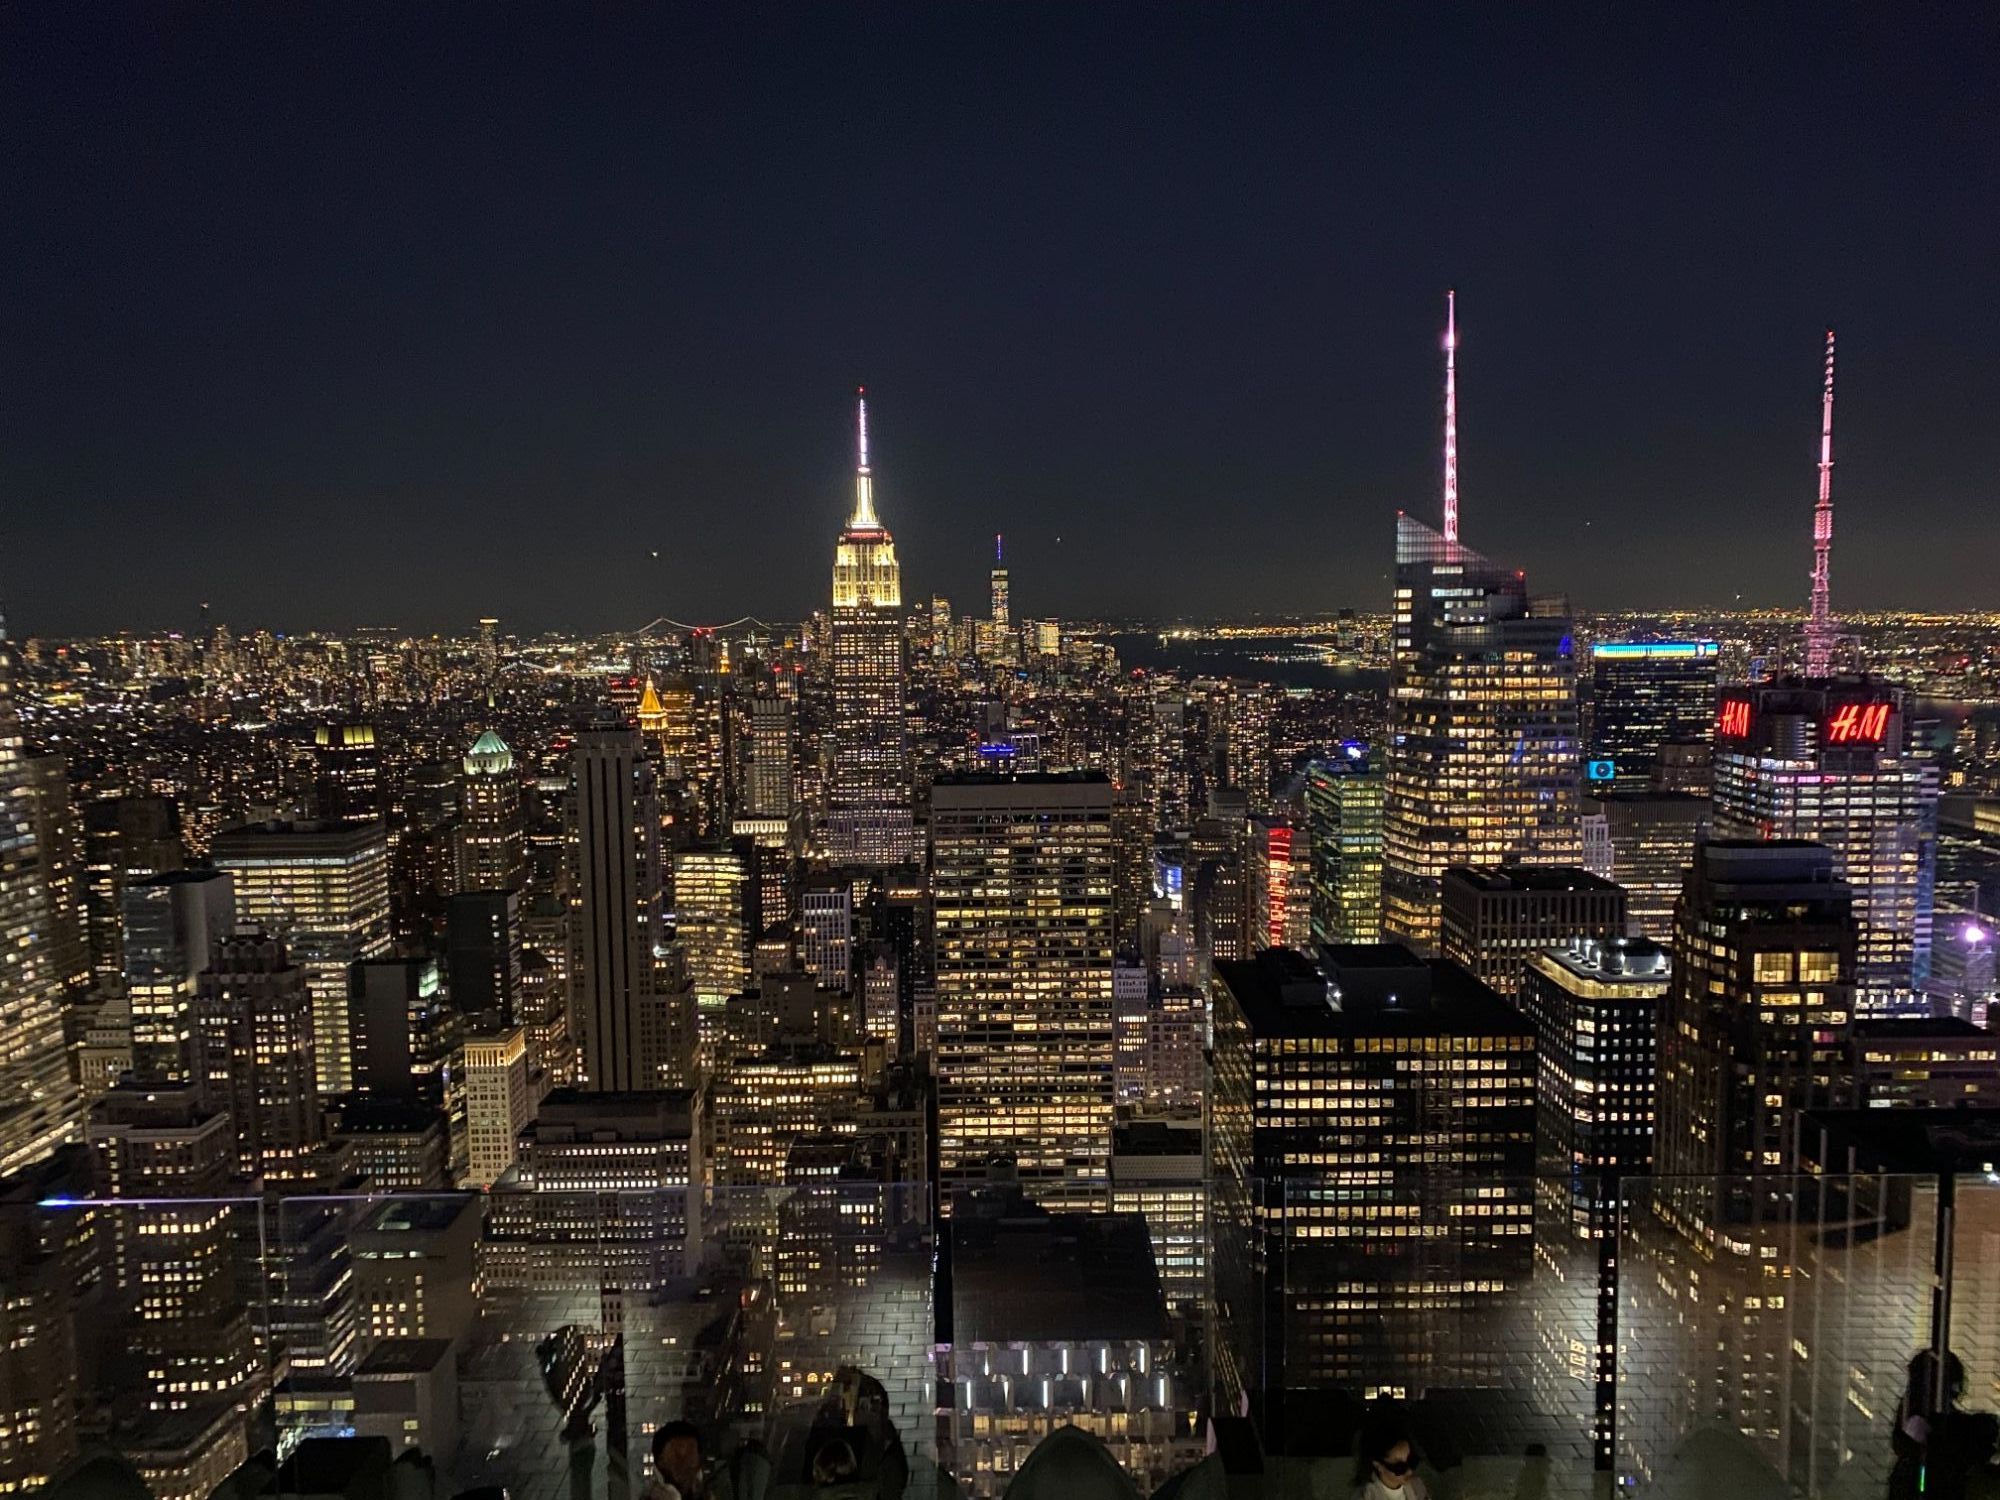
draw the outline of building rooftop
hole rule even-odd
[[[1317,960],[1293,949],[1267,948],[1248,961],[1217,963],[1216,972],[1242,1009],[1252,1034],[1260,1039],[1378,1035],[1532,1035],[1531,1021],[1464,968],[1448,960],[1425,960],[1398,943],[1321,946]]]
[[[469,1192],[397,1198],[385,1203],[365,1220],[361,1231],[371,1233],[435,1233],[448,1229],[474,1208],[478,1196]]]
[[[428,1373],[453,1357],[453,1345],[450,1340],[433,1338],[388,1338],[377,1343],[356,1369],[355,1378],[419,1375]]]
[[[1497,893],[1607,892],[1623,895],[1623,888],[1580,867],[1558,866],[1453,866],[1446,869],[1443,878],[1447,884],[1455,882],[1482,892]]]
[[[1622,980],[1664,982],[1671,972],[1671,953],[1661,945],[1642,938],[1591,939],[1582,937],[1566,950],[1549,949],[1535,956],[1582,979],[1602,983]]]
[[[952,1337],[960,1345],[975,1343],[1166,1340],[1169,1328],[1146,1221],[1139,1214],[1049,1214],[1022,1202],[995,1219],[956,1210],[951,1229]]]

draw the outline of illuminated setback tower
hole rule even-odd
[[[884,865],[908,862],[915,854],[910,768],[904,712],[905,666],[899,566],[891,534],[875,514],[869,465],[865,398],[857,401],[858,459],[854,510],[837,543],[833,579],[831,628],[834,756],[829,796],[828,847],[836,861]]]
[[[1938,768],[1907,751],[1904,694],[1872,678],[1790,679],[1724,690],[1716,715],[1714,822],[1718,837],[1812,840],[1833,850],[1837,877],[1850,888],[1859,939],[1856,969],[1856,1010],[1861,1017],[1929,1013],[1922,989],[1929,973],[1938,817]]]
[[[1387,935],[1433,945],[1438,938],[1440,877],[1449,865],[1575,865],[1582,859],[1578,815],[1578,713],[1573,639],[1566,600],[1530,597],[1523,574],[1501,568],[1457,541],[1455,317],[1447,336],[1446,530],[1441,533],[1406,515],[1398,517],[1390,721],[1383,822],[1384,924]]]

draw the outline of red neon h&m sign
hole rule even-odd
[[[1745,739],[1750,733],[1751,704],[1747,699],[1729,698],[1720,701],[1716,719],[1716,733],[1719,738]]]
[[[1856,744],[1880,744],[1885,740],[1891,706],[1888,702],[1848,703],[1836,706],[1825,721],[1824,740],[1829,745]]]

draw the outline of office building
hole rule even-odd
[[[133,1070],[142,1080],[166,1082],[188,1078],[192,1007],[198,976],[207,967],[214,944],[234,929],[235,901],[232,876],[219,870],[179,871],[136,879],[125,885],[122,893],[124,976],[130,1017]]]
[[[1114,1129],[1111,1165],[1112,1213],[1142,1217],[1151,1238],[1157,1275],[1170,1313],[1197,1322],[1206,1322],[1211,1298],[1208,1275],[1209,1202],[1200,1111],[1152,1115],[1120,1110]]]
[[[1594,794],[1583,799],[1587,813],[1603,819],[1611,854],[1605,876],[1624,890],[1629,934],[1666,946],[1672,942],[1673,913],[1696,842],[1711,818],[1708,798],[1684,792],[1641,790]]]
[[[793,705],[774,694],[760,694],[750,699],[747,706],[748,728],[742,811],[748,817],[790,819],[794,805],[793,766]]]
[[[23,753],[19,723],[14,706],[11,649],[0,626],[0,1177],[11,1175],[62,1145],[81,1139],[81,1099],[71,1077],[61,1011],[62,985],[52,938],[54,915],[49,887],[50,855],[38,842],[35,777]]]
[[[1309,850],[1305,839],[1283,818],[1259,813],[1250,819],[1248,843],[1250,886],[1250,940],[1254,946],[1300,946],[1310,941],[1309,907],[1298,898],[1308,892]]]
[[[89,802],[83,810],[86,876],[86,925],[94,972],[107,981],[122,974],[122,890],[130,881],[183,868],[184,858],[179,821],[173,801],[161,796],[134,795]]]
[[[1652,1164],[1659,1017],[1671,967],[1669,951],[1645,940],[1620,937],[1538,952],[1529,958],[1521,988],[1521,1008],[1535,1029],[1538,1062],[1537,1191],[1537,1392],[1560,1412],[1574,1399],[1577,1347],[1586,1355],[1588,1398],[1575,1413],[1590,1426],[1598,1469],[1610,1467],[1615,1410],[1618,1298],[1616,1268],[1625,1176],[1647,1173]]]
[[[477,1313],[473,1291],[481,1216],[478,1198],[467,1193],[437,1193],[418,1198],[403,1198],[375,1205],[349,1231],[361,1352],[384,1340],[436,1338],[457,1346],[472,1333]]]
[[[215,945],[209,967],[198,979],[193,1031],[193,1077],[204,1098],[226,1110],[235,1130],[238,1171],[278,1182],[308,1181],[320,1174],[326,1134],[316,1083],[325,1074],[316,1061],[318,1008],[304,966],[293,962],[282,939],[252,930],[240,930]]]
[[[800,927],[802,965],[821,988],[845,994],[851,989],[854,959],[855,902],[852,880],[844,875],[813,878],[801,894]]]
[[[1567,948],[1579,939],[1610,939],[1626,935],[1625,894],[1619,887],[1580,868],[1542,867],[1453,868],[1444,871],[1441,902],[1443,955],[1459,963],[1511,1003],[1518,997],[1530,956],[1551,947]]]
[[[513,889],[478,889],[452,895],[446,907],[445,966],[452,1006],[460,1015],[483,1024],[503,1024],[519,1018],[523,960],[520,892]]]
[[[1385,780],[1380,762],[1360,742],[1348,742],[1337,756],[1315,761],[1307,768],[1304,796],[1310,854],[1312,936],[1315,942],[1370,943],[1381,940],[1383,815]]]
[[[456,890],[523,890],[527,884],[526,817],[520,777],[510,748],[491,727],[478,736],[463,759],[463,775],[460,781],[461,806],[456,851]]]
[[[900,575],[893,539],[874,511],[865,400],[858,401],[858,460],[854,508],[835,548],[831,622],[833,763],[828,798],[827,848],[837,863],[889,865],[908,863],[916,850],[911,773],[904,708],[906,670]]]
[[[304,973],[312,997],[318,1088],[323,1095],[341,1094],[353,1089],[348,1006],[348,969],[353,962],[386,955],[391,943],[388,854],[383,826],[378,822],[294,822],[272,821],[225,830],[217,835],[210,849],[213,866],[233,874],[237,917],[281,939],[290,958]]]
[[[1224,1385],[1261,1396],[1280,1422],[1285,1388],[1419,1399],[1434,1390],[1498,1387],[1516,1378],[1506,1343],[1531,1275],[1536,1059],[1533,1023],[1456,963],[1424,960],[1402,945],[1325,945],[1316,957],[1281,948],[1217,967],[1212,1125],[1218,1303],[1226,1309]]]
[[[483,1265],[489,1289],[584,1293],[594,1309],[604,1287],[615,1287],[630,1295],[652,1292],[690,1273],[701,1263],[704,1126],[700,1094],[686,1089],[631,1092],[558,1089],[543,1099],[536,1118],[522,1134],[518,1179],[521,1190],[490,1196]]]
[[[1577,865],[1581,852],[1578,824],[1578,717],[1573,639],[1567,605],[1561,599],[1530,597],[1523,575],[1496,564],[1406,515],[1398,519],[1393,655],[1383,823],[1384,931],[1426,945],[1439,939],[1441,877],[1448,866]]]
[[[467,1187],[492,1188],[517,1162],[519,1134],[532,1118],[533,1109],[526,1030],[518,1025],[499,1032],[468,1036],[464,1046],[464,1058],[468,1159]]]
[[[723,848],[682,850],[673,857],[674,935],[683,955],[699,1018],[699,1053],[704,1069],[713,1065],[722,1012],[729,997],[749,988],[752,945],[759,928],[752,847],[746,839]]]
[[[641,753],[639,734],[630,730],[592,730],[579,735],[573,755],[569,826],[568,1020],[578,1052],[578,1075],[587,1089],[622,1093],[662,1087],[672,1061],[667,1012],[657,981],[655,948],[663,939],[659,821],[652,768]]]
[[[1780,1180],[1794,1169],[1793,1128],[1798,1112],[1833,1105],[1846,1067],[1855,1008],[1858,936],[1850,888],[1837,877],[1837,856],[1824,845],[1790,839],[1705,841],[1698,846],[1677,915],[1672,976],[1662,1013],[1654,1157],[1657,1175],[1679,1179],[1660,1198],[1672,1220],[1697,1243],[1723,1235],[1745,1245],[1767,1199],[1752,1183],[1759,1176]]]
[[[454,1343],[445,1338],[405,1338],[377,1341],[361,1359],[352,1376],[353,1409],[352,1429],[356,1439],[381,1438],[395,1456],[455,1453],[460,1443],[460,1396]]]
[[[330,1141],[343,1171],[354,1173],[373,1191],[415,1193],[442,1192],[454,1186],[451,1125],[441,1104],[358,1092],[335,1101],[330,1110]]]
[[[230,1116],[186,1082],[161,1085],[126,1082],[92,1104],[86,1131],[102,1195],[136,1205],[107,1213],[103,1227],[111,1243],[110,1267],[119,1339],[140,1359],[147,1402],[153,1410],[180,1410],[228,1399],[245,1389],[258,1370],[248,1307],[257,1291],[237,1253],[241,1235],[254,1229],[254,1207],[224,1200],[235,1194],[236,1144]]]
[[[2000,1037],[1957,1016],[1861,1020],[1852,1027],[1847,1075],[1852,1107],[1871,1109],[1994,1109],[2000,1106]]]
[[[77,1212],[37,1212],[37,1204],[85,1197],[93,1190],[90,1157],[81,1146],[41,1154],[24,1169],[0,1175],[0,1491],[15,1495],[46,1489],[71,1465],[79,1450],[78,1418],[86,1364],[75,1320],[84,1288],[95,1273],[99,1242],[95,1219]]]
[[[1711,725],[1717,691],[1720,645],[1713,641],[1596,642],[1591,649],[1591,733],[1587,772],[1589,783],[1619,791],[1650,789],[1660,762],[1662,744],[1705,737]]]
[[[384,1099],[442,1104],[460,1033],[459,1015],[448,1005],[438,965],[431,959],[382,958],[355,962],[349,972],[350,1045],[354,1090]]]
[[[60,994],[69,1001],[87,992],[93,971],[88,930],[88,885],[83,826],[70,790],[66,762],[61,755],[48,754],[24,759],[30,796],[29,804],[37,846],[42,852],[49,913],[49,964]]]
[[[833,1132],[837,1121],[850,1113],[862,1086],[860,1057],[821,1042],[779,1042],[756,1054],[732,1055],[719,1070],[713,1089],[716,1182],[732,1186],[783,1184],[788,1154],[796,1141]]]
[[[941,778],[933,788],[931,830],[936,966],[939,1159],[946,1189],[982,1178],[994,1157],[1011,1157],[1028,1194],[1042,1202],[1102,1208],[1106,1197],[1113,1101],[1112,789],[1107,778],[1090,772],[1023,776],[972,775]]]
[[[1834,851],[1836,877],[1850,889],[1858,932],[1857,1009],[1865,1016],[1929,1013],[1924,991],[1930,967],[1938,825],[1938,772],[1935,762],[1913,755],[1907,740],[1907,703],[1902,690],[1868,678],[1787,680],[1724,690],[1717,710],[1714,761],[1714,829],[1719,838],[1809,839]]]
[[[320,725],[315,731],[312,753],[316,772],[316,799],[320,818],[332,823],[365,824],[383,820],[386,809],[383,780],[382,755],[373,726],[365,724]]]

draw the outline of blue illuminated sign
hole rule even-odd
[[[1616,773],[1615,761],[1607,759],[1591,760],[1586,763],[1586,775],[1588,780],[1595,782],[1611,781],[1615,779]]]
[[[1695,660],[1712,658],[1719,654],[1719,644],[1712,641],[1662,641],[1658,642],[1599,642],[1592,647],[1594,657],[1605,659],[1676,659]]]

